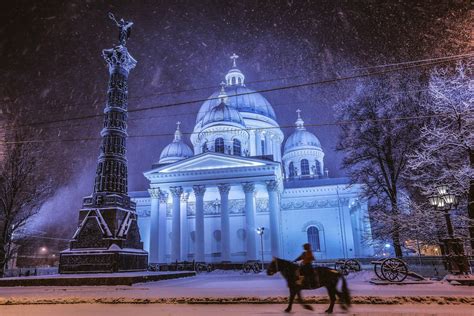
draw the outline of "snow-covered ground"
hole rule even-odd
[[[283,312],[286,305],[279,304],[265,304],[211,305],[188,305],[184,304],[176,305],[163,304],[133,305],[129,304],[123,305],[85,304],[79,304],[75,305],[32,305],[0,306],[0,315],[5,316],[97,316],[105,315],[124,316],[136,315],[145,316],[179,315],[206,316],[219,316],[223,315],[230,316],[253,315],[289,315]],[[333,315],[365,315],[375,316],[430,315],[463,316],[472,316],[473,306],[465,305],[404,305],[400,306],[386,305],[355,305],[346,313],[341,313],[340,309],[336,307]],[[321,305],[313,305],[315,311],[308,311],[303,309],[299,306],[294,306],[292,315],[324,315],[325,306]]]
[[[286,302],[288,293],[284,279],[280,275],[270,276],[263,274],[244,274],[232,271],[215,271],[211,273],[204,273],[194,277],[137,284],[130,286],[85,286],[63,287],[16,287],[0,288],[0,304],[63,303],[159,303],[202,302]],[[460,286],[454,286],[442,281],[437,281],[431,284],[409,285],[374,285],[368,282],[373,275],[368,270],[359,273],[348,275],[348,283],[355,303],[394,304],[426,303],[443,304],[474,304],[474,287]],[[316,290],[304,292],[304,296],[314,302],[323,302],[326,298],[326,292],[324,288]]]

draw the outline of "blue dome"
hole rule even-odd
[[[322,150],[320,142],[318,138],[312,133],[307,131],[304,126],[304,122],[300,115],[301,110],[297,110],[298,116],[297,120],[295,123],[296,129],[288,138],[285,143],[284,150],[284,154],[285,154],[291,151],[303,149],[317,149]]]
[[[160,157],[159,163],[170,163],[193,156],[193,152],[187,144],[182,141],[182,135],[179,128],[179,121],[178,126],[175,134],[173,142],[167,145],[162,151]]]
[[[316,148],[321,149],[321,145],[319,139],[313,134],[305,130],[298,129],[290,135],[287,140],[284,147],[284,153],[294,150],[301,149]]]
[[[276,120],[276,116],[272,107],[265,97],[251,89],[248,88],[242,85],[228,85],[223,88],[228,97],[227,104],[240,112],[246,112],[258,114]],[[221,92],[217,91],[210,96],[209,99],[204,102],[199,111],[196,122],[199,123],[204,117],[208,113],[214,108],[218,106],[221,102],[219,96]]]
[[[239,124],[244,128],[245,124],[240,113],[236,109],[231,106],[226,105],[224,101],[221,101],[221,103],[205,114],[202,120],[202,126],[205,126],[209,124],[216,123],[222,123],[226,122]]]

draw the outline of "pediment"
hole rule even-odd
[[[275,164],[270,161],[264,161],[257,159],[212,153],[206,153],[201,155],[196,156],[168,165],[162,166],[156,169],[146,172],[145,175],[156,173],[171,173],[176,172],[199,171],[222,169],[226,169],[248,167],[258,167]]]

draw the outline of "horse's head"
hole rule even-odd
[[[273,258],[270,264],[267,269],[267,275],[271,275],[270,276],[278,272],[279,270],[278,262],[278,258],[274,257]]]

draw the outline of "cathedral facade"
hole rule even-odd
[[[367,241],[370,237],[370,227],[366,202],[358,198],[361,189],[359,185],[350,185],[347,178],[329,178],[324,165],[324,152],[317,137],[306,129],[299,109],[297,113],[294,130],[286,140],[278,124],[274,110],[266,98],[245,85],[245,76],[236,66],[234,53],[232,67],[226,75],[221,87],[204,102],[199,110],[189,146],[183,136],[178,122],[174,140],[162,150],[159,160],[143,175],[150,181],[150,188],[146,191],[129,193],[136,203],[140,232],[151,263],[163,263],[179,261],[222,262],[243,262],[247,260],[261,260],[262,254],[266,261],[271,260],[272,256],[293,259],[302,251],[302,243],[311,243],[316,259],[366,257],[374,253]]]

